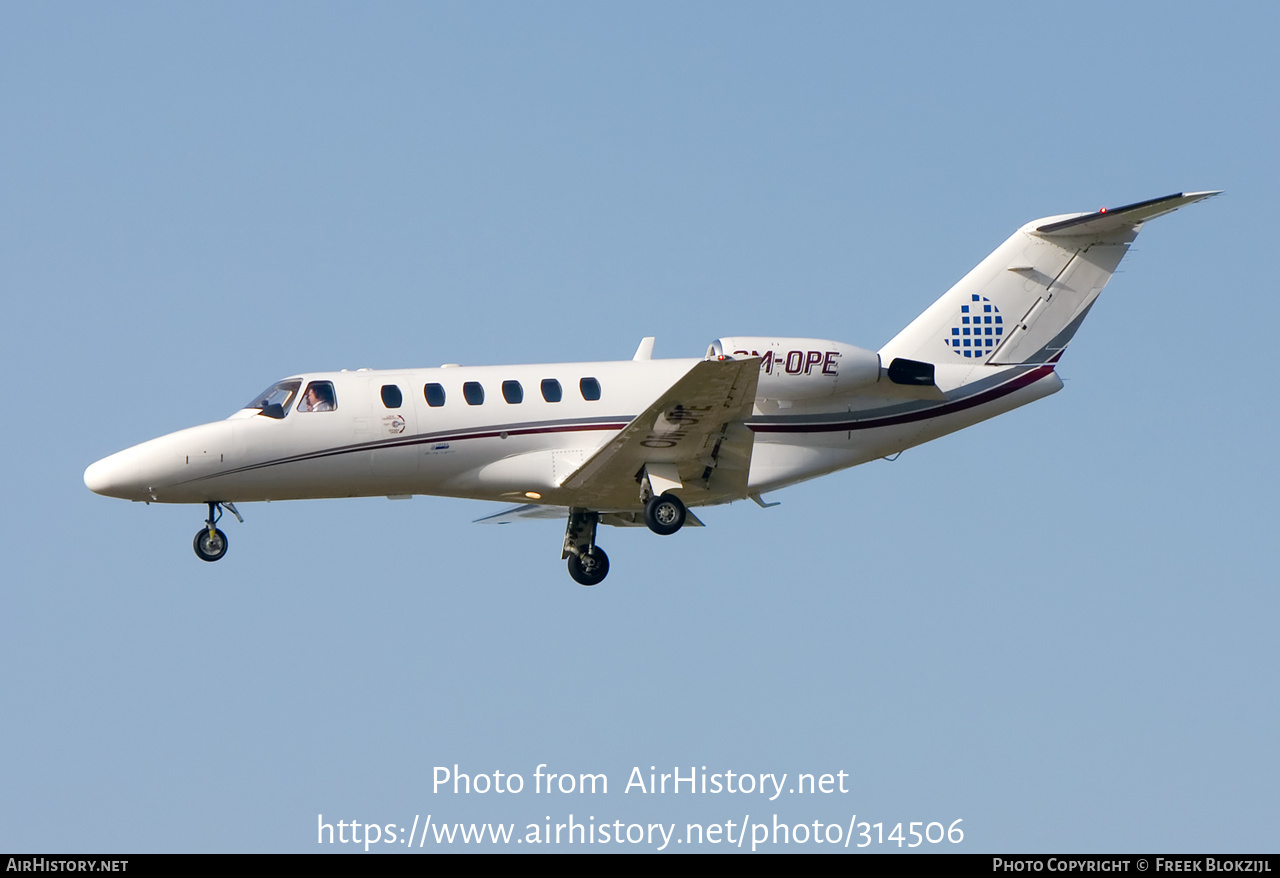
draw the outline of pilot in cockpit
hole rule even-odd
[[[309,384],[303,398],[298,407],[299,412],[324,412],[336,410],[332,384],[326,381],[324,382],[313,382]]]

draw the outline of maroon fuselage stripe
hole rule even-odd
[[[1054,365],[1045,365],[1037,368],[994,388],[957,401],[899,415],[877,418],[826,423],[784,424],[755,424],[748,421],[747,426],[754,432],[789,433],[827,432],[859,430],[893,426],[943,416],[964,410],[993,401],[1032,384],[1054,372]]]

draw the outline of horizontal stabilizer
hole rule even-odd
[[[1034,231],[1043,236],[1105,234],[1134,228],[1152,219],[1171,212],[1183,206],[1203,200],[1219,194],[1221,190],[1189,193],[1180,193],[1110,209],[1104,208],[1094,213],[1082,214],[1075,217],[1039,226]]]

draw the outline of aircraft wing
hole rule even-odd
[[[567,513],[567,508],[548,505],[526,504],[509,508],[497,513],[477,519],[472,523],[507,524],[524,520],[550,519],[563,520]]]
[[[563,521],[570,510],[566,507],[548,505],[526,504],[509,508],[500,512],[476,520],[472,523],[508,524],[513,522],[542,519]],[[600,522],[607,525],[623,527],[646,527],[642,512],[602,513]],[[704,523],[691,511],[686,511],[685,527],[704,527]]]
[[[661,395],[633,421],[560,484],[574,506],[602,510],[628,511],[640,507],[640,482],[647,468],[656,487],[676,489],[687,506],[745,498],[753,435],[743,422],[750,414],[755,399],[760,359],[706,360],[699,363]]]

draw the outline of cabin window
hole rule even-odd
[[[599,400],[601,396],[601,388],[598,380],[593,377],[587,377],[580,380],[580,391],[584,399],[591,401]]]
[[[263,392],[256,396],[252,402],[244,407],[248,409],[259,409],[261,414],[274,419],[280,419],[284,418],[295,395],[301,386],[301,380],[294,379],[278,382]]]
[[[562,398],[562,389],[558,380],[554,379],[543,379],[541,383],[541,392],[545,401],[552,403],[560,402]]]
[[[442,385],[437,383],[429,383],[424,386],[424,396],[428,405],[432,407],[440,407],[444,405],[446,396],[445,391]]]
[[[336,398],[332,382],[328,381],[314,381],[309,383],[296,410],[300,412],[326,412],[336,410]]]
[[[466,382],[463,386],[463,392],[464,398],[469,405],[481,405],[484,401],[484,391],[482,385],[477,382]]]
[[[402,392],[398,386],[394,385],[383,385],[381,389],[381,396],[384,406],[389,409],[395,409],[401,407],[403,400]]]
[[[521,384],[515,380],[507,380],[502,382],[502,393],[505,400],[508,404],[518,404],[523,402],[523,390]]]

